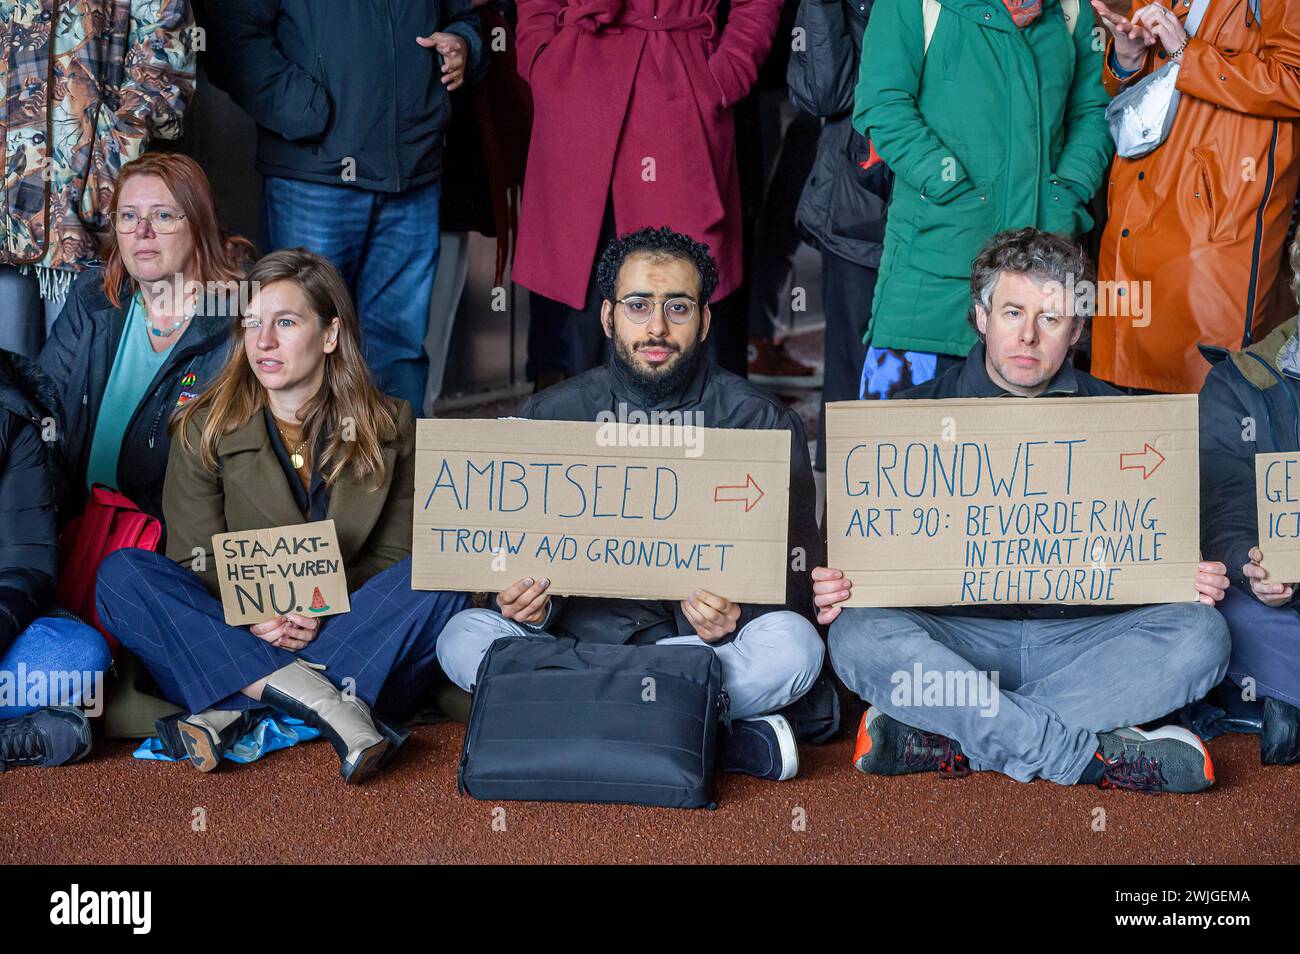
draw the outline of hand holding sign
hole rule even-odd
[[[842,610],[841,604],[847,601],[852,596],[852,583],[840,570],[827,567],[816,567],[812,572],[814,603],[817,608],[817,622],[822,625],[828,625],[836,619]]]
[[[732,633],[735,629],[741,613],[740,606],[724,598],[703,590],[695,590],[691,597],[681,602],[682,611],[701,639],[710,643],[719,641]]]
[[[1198,564],[1195,584],[1199,602],[1212,607],[1223,600],[1230,585],[1230,581],[1226,574],[1227,567],[1222,563],[1203,561]]]
[[[550,580],[543,578],[535,581],[530,578],[524,578],[497,595],[497,603],[503,617],[525,625],[537,625],[544,621],[548,612],[550,595],[548,591]]]
[[[249,626],[250,632],[273,646],[295,652],[302,650],[316,637],[321,621],[291,614]]]
[[[1249,551],[1250,562],[1243,566],[1243,574],[1250,580],[1252,592],[1259,601],[1271,607],[1277,607],[1288,603],[1294,594],[1294,584],[1271,582],[1267,571],[1262,565],[1263,554],[1257,546]]]

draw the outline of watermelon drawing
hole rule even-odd
[[[309,610],[314,613],[321,613],[329,611],[330,607],[325,602],[323,596],[319,587],[315,586]]]

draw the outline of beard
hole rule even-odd
[[[650,338],[642,340],[639,345],[646,347],[664,348],[678,351],[676,358],[669,361],[667,366],[649,370],[637,362],[634,347],[616,335],[613,339],[612,356],[625,375],[652,405],[658,403],[682,390],[694,377],[703,356],[700,337],[698,333],[695,341],[682,350],[668,338]]]

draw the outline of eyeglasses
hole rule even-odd
[[[176,231],[185,214],[169,209],[158,209],[148,215],[143,216],[133,210],[120,210],[109,214],[115,229],[119,234],[130,234],[135,233],[142,221],[147,221],[154,232],[158,234],[170,234]]]
[[[660,304],[656,299],[639,296],[632,296],[614,300],[621,305],[624,317],[631,322],[637,324],[644,324],[653,316],[656,306]],[[662,302],[663,313],[668,320],[676,324],[687,324],[694,316],[696,303],[693,299],[686,297],[673,297]]]

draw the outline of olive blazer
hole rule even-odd
[[[220,595],[212,545],[213,534],[290,525],[304,522],[260,412],[242,426],[222,437],[218,444],[218,469],[215,474],[205,469],[197,452],[187,452],[179,439],[172,442],[163,490],[163,508],[167,533],[166,556],[189,567],[200,550],[204,555],[204,568],[199,572],[212,595]],[[415,422],[410,403],[400,400],[397,439],[383,446],[384,482],[373,489],[344,471],[330,490],[327,518],[334,520],[350,592],[354,591],[376,574],[411,554],[415,457]],[[190,439],[197,448],[206,410],[187,423]]]

